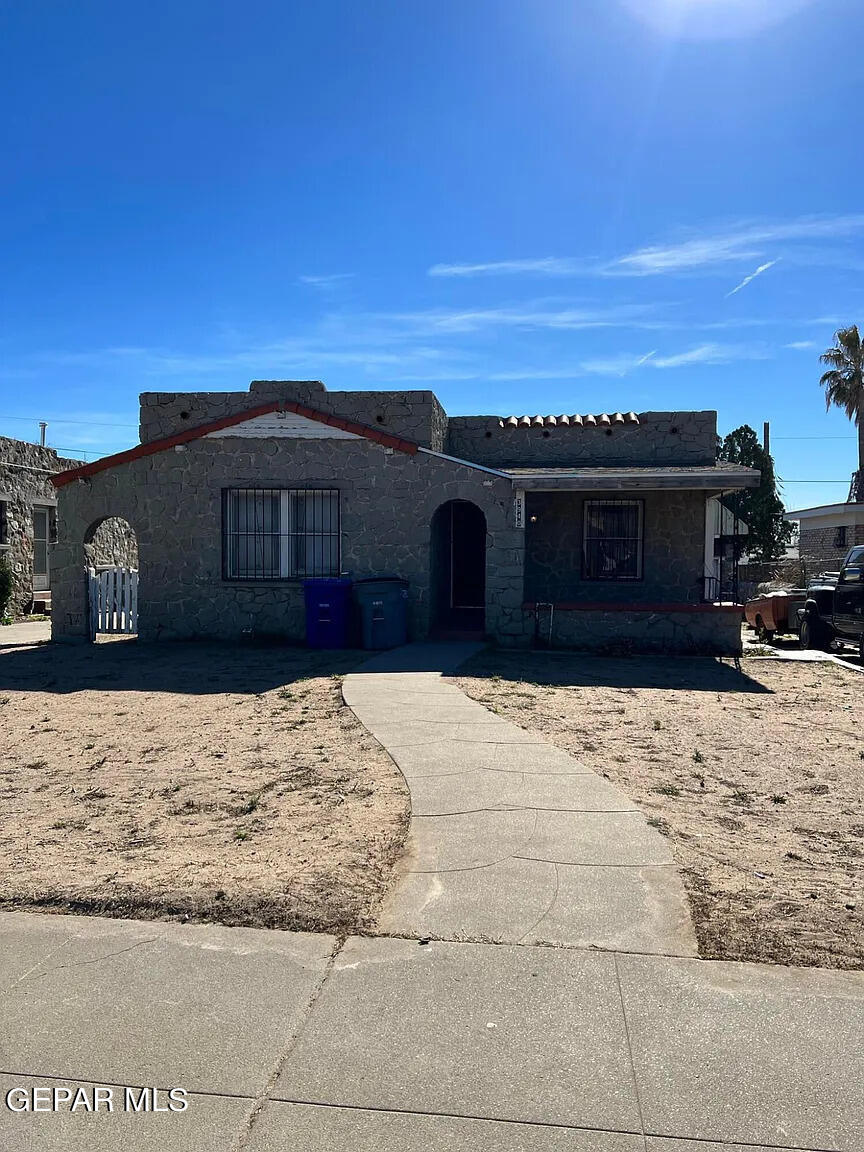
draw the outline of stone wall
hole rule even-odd
[[[56,492],[51,482],[51,476],[59,471],[76,466],[81,462],[60,457],[54,449],[0,436],[0,502],[5,503],[8,542],[0,547],[0,553],[6,557],[13,575],[13,591],[9,609],[13,616],[28,612],[33,599],[33,508],[38,506],[49,508],[53,523],[53,510],[56,503]]]
[[[315,381],[253,381],[248,392],[216,393],[145,393],[141,395],[140,438],[142,443],[179,433],[193,427],[275,400],[291,400],[326,413],[340,416],[439,451],[444,447],[447,416],[432,391],[389,391],[328,392],[322,383]]]
[[[118,517],[109,517],[100,523],[94,533],[92,539],[84,543],[84,554],[88,565],[94,567],[124,567],[134,569],[138,569],[138,551],[135,533],[127,521]]]
[[[137,534],[139,554],[139,636],[145,640],[202,636],[237,638],[246,630],[302,642],[305,635],[302,584],[298,581],[228,581],[222,575],[221,499],[223,487],[273,485],[339,488],[341,495],[342,568],[356,577],[395,573],[410,581],[410,632],[413,637],[425,636],[429,622],[430,582],[430,527],[435,508],[450,499],[469,499],[481,507],[487,519],[487,630],[494,635],[518,638],[524,634],[521,579],[525,533],[515,527],[511,483],[466,466],[423,454],[411,456],[365,440],[246,439],[231,436],[203,440],[116,466],[58,490],[58,526],[60,541],[55,552],[53,631],[57,638],[87,635],[83,547],[95,524],[107,517],[125,517]]]
[[[799,554],[808,577],[816,576],[823,571],[838,571],[846,554],[851,547],[864,544],[864,524],[849,524],[846,528],[846,541],[843,545],[836,543],[838,526],[829,526],[807,529],[806,521],[801,523],[799,546]]]
[[[643,528],[643,579],[623,582],[586,580],[582,579],[583,513],[585,494],[577,492],[526,492],[526,538],[525,601],[564,602],[568,601],[697,603],[701,600],[704,565],[706,492],[673,490],[590,494],[590,499],[638,499],[644,501]]]
[[[554,648],[572,648],[613,655],[639,653],[709,655],[736,655],[741,653],[741,611],[704,605],[702,609],[685,612],[598,611],[556,610],[551,619],[551,643],[549,643],[549,611],[541,610],[538,618],[530,617],[530,628],[537,631],[541,643]]]
[[[446,452],[451,455],[493,467],[526,466],[607,465],[685,465],[714,464],[716,456],[716,413],[712,411],[680,412],[649,412],[639,413],[639,424],[614,425],[609,428],[573,425],[501,427],[499,416],[448,417]]]

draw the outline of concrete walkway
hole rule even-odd
[[[0,649],[27,646],[33,645],[49,641],[51,636],[51,624],[49,619],[45,621],[26,621],[0,626]]]
[[[380,741],[402,771],[410,787],[412,816],[403,873],[380,914],[381,932],[439,939],[553,944],[620,951],[692,956],[698,953],[685,893],[668,844],[624,793],[559,749],[494,714],[441,678],[454,670],[480,645],[413,645],[375,657],[344,681],[343,697],[365,727]]]

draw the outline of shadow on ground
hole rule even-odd
[[[575,652],[507,652],[487,650],[466,663],[459,671],[459,676],[496,677],[506,680],[559,687],[599,686],[616,688],[683,689],[711,692],[770,694],[771,690],[752,678],[732,660],[709,657],[659,657],[655,656],[605,657]]]
[[[306,648],[278,645],[257,646],[243,643],[182,641],[140,645],[135,639],[124,638],[96,644],[43,643],[35,646],[4,649],[0,661],[0,690],[66,693],[104,690],[138,692],[161,692],[202,695],[227,693],[260,694],[311,676],[340,675],[356,667],[368,654],[354,650],[312,652]]]

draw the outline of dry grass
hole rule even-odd
[[[236,924],[344,932],[363,924],[383,892],[407,830],[408,792],[396,767],[341,703],[340,678],[363,655],[197,643],[143,646],[117,639],[92,646],[45,645],[0,653],[0,904],[145,917],[180,916]]]
[[[645,810],[654,826],[666,834],[684,873],[702,955],[706,957],[846,968],[864,968],[864,677],[836,665],[745,661],[739,674],[730,663],[711,660],[609,659],[564,655],[487,653],[467,665],[458,683],[469,695],[526,728],[539,732],[621,787]]]

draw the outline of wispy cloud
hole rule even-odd
[[[404,313],[376,313],[369,317],[373,322],[402,325],[420,333],[464,333],[503,328],[531,329],[579,330],[620,327],[637,327],[650,322],[656,311],[655,305],[629,304],[602,306],[572,306],[555,307],[547,301],[529,301],[517,306],[455,310],[451,309],[433,309]]]
[[[770,358],[770,352],[765,348],[741,345],[728,345],[713,343],[706,343],[676,354],[653,358],[650,362],[651,366],[658,369],[712,365],[722,365],[741,360],[761,360]]]
[[[646,276],[720,269],[732,262],[736,263],[764,257],[768,246],[801,241],[844,239],[864,232],[864,214],[829,217],[805,217],[787,221],[765,222],[744,222],[695,234],[686,234],[678,242],[645,247],[612,262],[605,269],[607,275]],[[811,251],[810,258],[818,261],[818,253]]]
[[[433,265],[427,272],[432,277],[534,276],[549,277],[637,277],[692,274],[699,272],[721,271],[730,264],[763,259],[771,246],[786,245],[790,252],[803,242],[844,240],[864,232],[864,213],[838,216],[811,216],[782,221],[739,221],[733,224],[690,230],[667,242],[648,245],[612,259],[602,260],[596,257],[556,256],[510,259],[471,263],[441,263]],[[799,249],[797,263],[842,263],[850,257],[833,250],[812,248]]]
[[[801,341],[796,341],[785,344],[784,347],[791,350],[802,351],[810,350],[817,347],[816,341],[803,340]]]
[[[325,275],[299,275],[297,279],[299,283],[315,288],[327,290],[332,288],[343,282],[354,278],[354,273],[337,273]]]
[[[465,278],[487,276],[525,275],[530,276],[565,277],[581,275],[592,268],[590,262],[573,258],[544,257],[540,258],[502,260],[483,263],[467,263],[463,264],[443,263],[436,264],[429,268],[427,274],[432,277],[461,277]]]
[[[779,263],[779,258],[762,264],[751,274],[745,277],[739,284],[726,294],[725,298],[727,299],[736,294],[746,287],[759,276]]]

